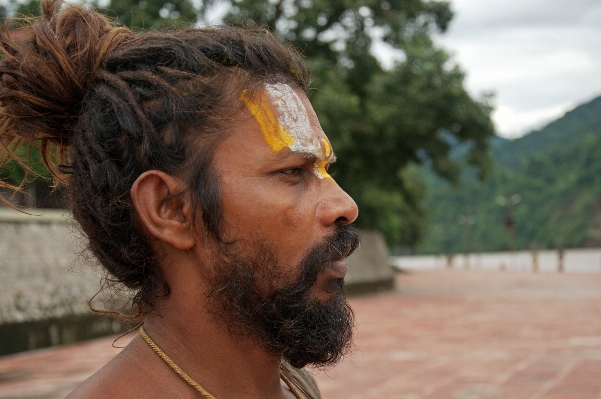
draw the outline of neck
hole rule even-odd
[[[146,332],[167,355],[194,380],[204,387],[209,393],[218,398],[251,398],[255,397],[268,398],[282,398],[282,391],[280,380],[280,358],[269,354],[257,344],[243,339],[235,339],[231,337],[224,322],[216,319],[205,310],[208,305],[197,296],[196,300],[178,301],[177,292],[171,292],[168,298],[164,300],[145,319],[144,324]],[[174,373],[174,378],[180,377]]]

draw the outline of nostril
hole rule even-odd
[[[342,216],[341,216],[336,219],[336,224],[340,226],[342,226],[346,225],[350,223],[348,219],[346,217]]]

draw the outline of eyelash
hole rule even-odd
[[[300,177],[300,176],[305,170],[304,168],[300,167],[295,167],[291,168],[288,168],[281,171],[279,172],[287,176],[289,176]]]

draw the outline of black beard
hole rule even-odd
[[[272,251],[263,243],[253,243],[257,250],[253,257],[233,248],[237,243],[219,245],[219,261],[215,269],[215,278],[207,296],[211,302],[210,311],[217,320],[225,320],[231,337],[249,339],[261,345],[270,353],[284,358],[294,367],[301,368],[308,364],[320,367],[326,367],[335,364],[349,351],[354,327],[354,313],[345,299],[343,279],[330,279],[327,289],[332,298],[323,302],[311,297],[311,291],[319,274],[329,264],[351,254],[359,246],[359,235],[354,227],[347,225],[337,228],[335,234],[309,250],[296,269],[301,272],[296,281],[288,285],[276,286],[278,281],[287,280],[284,272],[291,269],[277,263]]]

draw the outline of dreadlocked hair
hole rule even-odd
[[[279,43],[268,31],[225,27],[158,32],[135,35],[127,28],[114,26],[110,20],[100,14],[75,5],[65,5],[59,0],[43,0],[41,17],[21,28],[17,38],[9,31],[0,32],[0,48],[4,54],[0,62],[0,169],[12,159],[27,168],[27,160],[17,155],[17,149],[23,146],[40,151],[45,166],[58,184],[67,186],[68,204],[88,241],[88,247],[107,272],[111,281],[121,284],[133,292],[129,319],[139,320],[152,310],[157,299],[169,294],[169,288],[158,267],[158,258],[137,226],[130,190],[136,179],[146,170],[158,170],[181,177],[187,184],[186,194],[193,199],[207,234],[219,239],[221,212],[218,180],[211,166],[213,152],[228,130],[228,123],[242,106],[236,95],[243,89],[254,90],[261,82],[276,81],[291,83],[307,92],[309,78],[301,57],[294,49]],[[22,187],[0,181],[0,187],[19,191]],[[0,201],[10,206],[9,201],[0,196]]]

